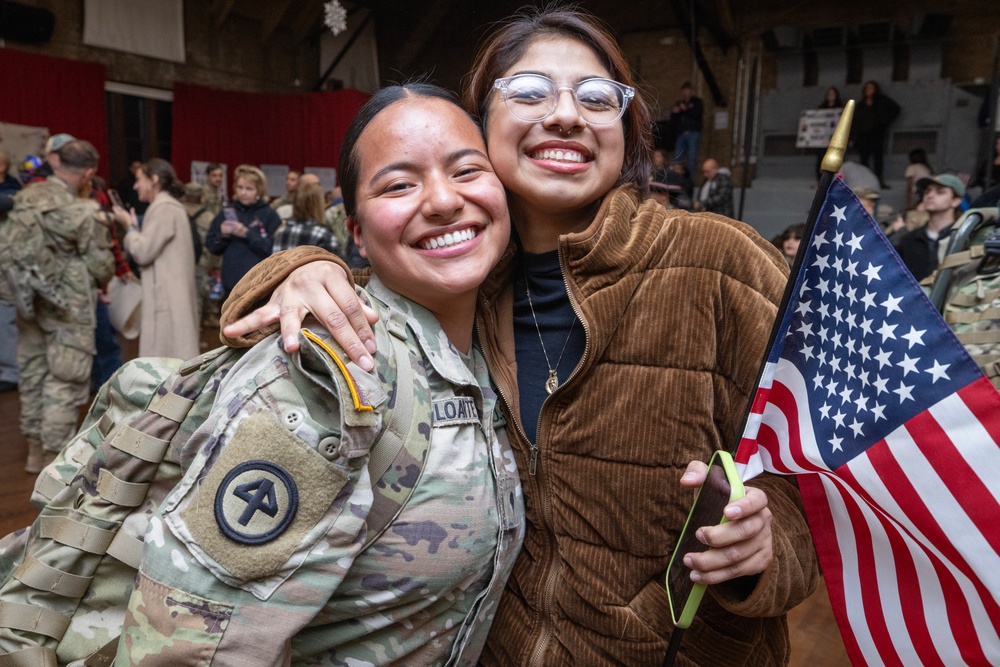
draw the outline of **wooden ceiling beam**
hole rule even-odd
[[[310,2],[297,2],[298,16],[294,19],[292,28],[294,40],[296,44],[303,42],[316,28],[323,15],[323,0],[313,0]]]
[[[216,28],[220,27],[224,24],[235,4],[235,0],[213,0],[211,8],[211,13],[214,18],[214,23]]]
[[[261,42],[266,43],[270,38],[286,14],[291,4],[291,0],[274,0],[267,9],[261,23]]]
[[[407,72],[431,39],[438,35],[442,24],[453,15],[452,9],[455,4],[455,0],[435,0],[431,7],[423,12],[419,21],[412,31],[410,38],[399,47],[397,65],[398,69],[403,72]]]

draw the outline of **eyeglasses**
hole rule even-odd
[[[599,125],[613,123],[621,117],[635,93],[635,89],[613,80],[601,78],[588,79],[569,86],[560,87],[548,77],[534,74],[521,74],[497,79],[493,86],[502,92],[506,107],[513,115],[522,120],[533,122],[540,121],[550,116],[556,109],[561,92],[567,90],[573,93],[577,110],[586,122]]]

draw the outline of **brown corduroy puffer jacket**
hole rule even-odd
[[[690,460],[707,461],[715,449],[732,447],[756,379],[788,271],[779,253],[748,226],[716,215],[666,211],[650,200],[640,204],[630,188],[610,193],[588,230],[559,238],[560,260],[574,307],[587,332],[586,351],[575,373],[543,404],[535,453],[519,425],[509,254],[481,289],[478,330],[491,375],[517,425],[509,429],[524,487],[529,522],[525,543],[497,615],[482,662],[486,665],[661,665],[671,625],[664,585],[665,568],[693,497],[691,491],[680,486],[679,478]],[[762,666],[787,664],[789,649],[784,613],[815,589],[819,569],[795,484],[788,479],[770,476],[749,483],[766,491],[773,518],[774,560],[760,577],[711,588],[683,642],[677,666]],[[532,456],[537,456],[534,474],[529,474]]]
[[[760,365],[787,275],[787,266],[779,253],[748,226],[716,215],[666,211],[650,200],[640,203],[631,188],[621,188],[608,195],[589,229],[559,238],[560,258],[570,295],[587,335],[586,351],[575,373],[543,404],[536,453],[525,437],[518,412],[510,272],[514,251],[510,248],[480,293],[476,332],[513,426],[508,429],[523,482],[528,523],[524,546],[503,597],[481,661],[487,666],[572,665],[660,666],[671,630],[664,580],[666,566],[694,495],[678,481],[690,460],[707,461],[715,449],[732,447]],[[790,479],[763,475],[748,483],[766,491],[772,516],[774,561],[762,575],[711,587],[683,641],[676,667],[765,667],[788,664],[789,647],[784,613],[811,593],[819,580],[818,566],[797,489]],[[298,265],[331,256],[316,249],[301,248],[276,254],[255,267],[227,301],[223,322],[231,322],[261,300]],[[534,475],[529,473],[532,456],[537,456]]]

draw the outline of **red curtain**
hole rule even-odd
[[[66,133],[91,142],[103,157],[108,156],[108,143],[105,92],[105,67],[99,64],[69,60],[39,55],[7,48],[0,49],[0,122],[47,127],[51,134]],[[102,159],[99,172],[107,179],[109,159]]]
[[[301,94],[271,95],[224,91],[175,82],[172,118],[172,162],[179,176],[188,180],[192,160],[227,163],[230,175],[238,164],[286,164],[293,169],[307,167],[336,167],[342,141],[348,124],[370,95],[356,90]]]

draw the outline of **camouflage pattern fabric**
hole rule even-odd
[[[343,203],[338,203],[325,208],[323,224],[330,229],[337,241],[336,251],[338,256],[346,262],[349,258],[349,245],[350,234],[347,228],[346,222],[347,214]]]
[[[44,297],[37,289],[27,313],[23,310],[18,320],[18,361],[21,372],[21,430],[26,437],[40,439],[45,449],[55,452],[75,433],[77,412],[89,396],[90,371],[95,350],[95,287],[107,283],[114,271],[110,234],[106,224],[98,217],[96,203],[76,197],[62,179],[52,176],[44,182],[29,185],[15,196],[11,217],[40,227],[37,238],[44,239],[44,247],[36,251],[37,259],[34,267],[56,293],[58,298]]]
[[[154,655],[164,664],[301,665],[476,664],[497,602],[523,535],[523,509],[516,469],[500,423],[492,423],[496,401],[480,354],[465,358],[451,346],[433,315],[374,282],[368,287],[385,320],[386,306],[406,313],[417,430],[430,444],[426,462],[396,465],[396,482],[384,478],[382,483],[417,485],[401,513],[367,550],[364,521],[375,497],[365,461],[386,403],[396,402],[394,364],[384,357],[377,359],[378,376],[348,365],[349,373],[340,372],[311,340],[301,355],[286,356],[273,336],[250,351],[220,385],[215,411],[189,442],[194,461],[151,522],[137,589],[131,600],[115,665],[137,664]],[[385,326],[378,326],[379,350],[391,350]],[[180,603],[186,609],[183,619],[173,614]],[[357,410],[358,403],[371,405],[372,411]]]
[[[178,360],[140,359],[125,364],[100,391],[79,432],[38,478],[31,500],[42,508],[38,519],[28,528],[8,535],[0,543],[0,653],[28,661],[20,664],[67,664],[88,656],[119,635],[141,555],[141,541],[153,511],[179,479],[183,468],[176,455],[210,411],[219,381],[241,353],[220,348],[184,365],[175,375]],[[159,454],[150,454],[150,443]]]
[[[218,272],[221,268],[222,262],[221,256],[210,252],[205,247],[205,240],[207,233],[216,214],[204,207],[200,207],[200,214],[197,210],[188,212],[191,214],[198,213],[194,219],[195,227],[200,237],[203,250],[196,266],[196,284],[198,292],[198,304],[199,322],[206,326],[218,326],[221,304],[219,300],[210,298],[210,284],[209,276],[212,271]]]
[[[979,257],[973,261],[956,269],[952,277],[953,291],[946,303],[943,314],[945,320],[972,357],[995,386],[1000,390],[1000,271],[981,275],[978,271]]]
[[[206,183],[203,186],[201,201],[203,206],[212,213],[213,217],[219,214],[223,208],[223,199],[220,192]]]

